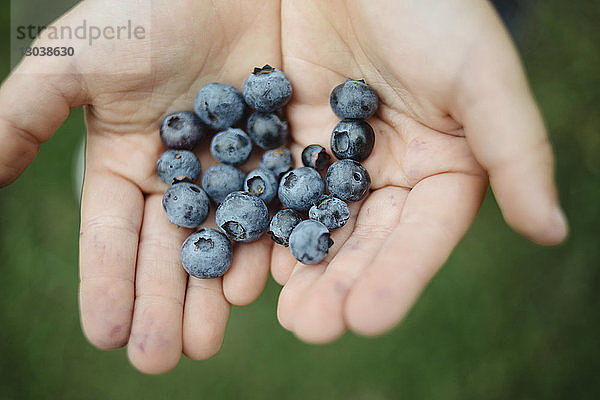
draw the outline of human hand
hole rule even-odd
[[[229,82],[240,88],[253,66],[266,64],[280,65],[279,4],[272,0],[257,5],[243,1],[215,2],[208,1],[154,1],[144,4],[115,1],[84,1],[56,22],[56,26],[79,26],[84,19],[97,26],[113,26],[136,20],[145,12],[151,12],[151,27],[146,26],[147,38],[142,41],[98,41],[92,46],[75,41],[71,45],[75,46],[75,57],[26,58],[2,85],[0,96],[0,185],[4,186],[16,178],[35,157],[40,143],[48,140],[67,117],[70,108],[86,105],[87,142],[86,169],[81,211],[80,256],[80,305],[83,330],[91,343],[105,350],[128,344],[129,359],[141,371],[152,373],[166,372],[176,364],[182,351],[193,359],[209,358],[220,348],[231,303],[241,305],[251,302],[259,295],[267,278],[271,243],[268,238],[236,249],[230,272],[222,279],[203,280],[187,277],[179,260],[180,245],[191,231],[170,225],[161,207],[162,194],[167,187],[156,177],[155,164],[163,149],[158,132],[160,121],[168,112],[191,109],[195,93],[203,84],[213,81]],[[204,170],[214,162],[204,147],[198,154]],[[35,45],[57,45],[42,36]]]
[[[176,364],[181,350],[192,358],[207,358],[219,349],[230,305],[252,302],[263,287],[270,255],[274,277],[281,283],[288,281],[280,299],[279,320],[307,341],[328,341],[349,327],[366,335],[382,332],[397,322],[458,241],[474,217],[487,183],[485,168],[508,221],[521,232],[545,245],[561,241],[567,227],[552,214],[556,203],[551,156],[540,117],[528,91],[515,54],[488,5],[463,1],[453,9],[441,4],[391,5],[405,10],[382,11],[382,5],[324,3],[319,10],[315,3],[282,4],[283,43],[279,43],[279,3],[268,3],[257,9],[242,2],[222,3],[217,10],[204,3],[186,3],[174,8],[155,0],[152,15],[152,66],[150,74],[140,72],[129,47],[96,47],[93,54],[78,55],[72,64],[53,59],[25,61],[3,85],[0,95],[3,148],[0,152],[0,183],[4,185],[17,177],[36,154],[39,142],[47,140],[67,116],[69,108],[88,104],[86,118],[88,129],[87,170],[82,207],[81,264],[81,303],[83,328],[91,342],[105,349],[129,343],[129,359],[145,372],[164,372]],[[154,162],[162,150],[156,132],[161,117],[169,111],[189,108],[195,91],[208,81],[227,81],[239,87],[251,66],[279,62],[293,82],[295,94],[288,110],[296,154],[308,143],[326,144],[336,121],[328,106],[329,91],[346,76],[363,77],[377,90],[383,103],[373,124],[378,134],[374,155],[365,163],[373,179],[374,192],[362,203],[352,205],[356,219],[333,236],[337,243],[331,250],[329,268],[296,266],[285,249],[272,250],[268,239],[237,247],[231,271],[221,280],[187,280],[178,260],[179,246],[188,232],[171,227],[160,209],[160,196],[165,187],[155,177]],[[120,2],[82,3],[60,22],[81,22],[82,16],[133,13]],[[100,75],[89,76],[77,74],[79,67],[96,68]],[[467,16],[465,26],[458,26],[448,14]],[[206,170],[208,156],[203,152],[199,155]],[[395,17],[393,25],[375,19]],[[394,258],[396,249],[403,258],[399,265]],[[192,15],[200,16],[193,24],[187,22]],[[498,53],[486,53],[483,45]],[[485,72],[499,80],[486,79]]]
[[[274,248],[271,274],[283,285],[277,313],[281,324],[307,342],[328,342],[349,329],[364,335],[377,335],[390,329],[401,320],[433,275],[437,272],[475,218],[489,181],[508,224],[525,236],[543,245],[552,245],[564,240],[568,228],[559,207],[553,176],[553,158],[542,120],[529,90],[516,53],[505,30],[488,1],[472,0],[436,1],[306,1],[301,3],[287,0],[282,3],[282,35],[283,65],[296,90],[287,111],[292,135],[299,148],[314,142],[328,147],[330,133],[338,120],[328,106],[329,91],[347,77],[364,78],[377,92],[380,98],[379,112],[370,121],[376,133],[375,149],[364,163],[372,178],[372,193],[359,204],[351,204],[351,221],[331,235],[335,243],[325,261],[317,266],[297,264],[286,249]]]

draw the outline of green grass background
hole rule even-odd
[[[600,38],[598,26],[600,4],[584,0],[548,0],[539,2],[518,44],[534,91],[547,122],[557,158],[557,176],[562,201],[571,222],[571,236],[565,244],[554,248],[541,248],[518,236],[505,225],[495,202],[490,194],[473,226],[440,273],[433,280],[404,322],[390,333],[377,339],[363,339],[350,334],[331,344],[313,347],[300,342],[278,325],[275,314],[278,285],[270,280],[260,299],[251,306],[233,309],[222,351],[210,361],[199,362],[183,359],[174,371],[161,376],[145,376],[129,366],[124,349],[106,352],[93,348],[81,334],[77,306],[77,248],[79,212],[72,188],[73,157],[84,130],[81,110],[75,110],[56,136],[42,147],[40,155],[20,179],[0,193],[0,399],[230,399],[556,399],[599,399],[600,345],[600,245]],[[9,2],[1,1],[0,54],[5,56],[0,67],[5,77],[9,69]]]

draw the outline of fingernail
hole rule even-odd
[[[568,232],[568,222],[564,212],[560,206],[555,206],[553,212],[552,217],[552,230],[557,240],[562,241],[567,236]]]

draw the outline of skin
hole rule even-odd
[[[80,262],[81,278],[80,300],[82,328],[92,344],[105,349],[127,346],[132,365],[147,373],[164,373],[176,365],[182,352],[195,360],[214,356],[221,345],[231,304],[249,304],[261,293],[270,267],[275,279],[283,285],[277,313],[281,324],[306,342],[330,342],[349,329],[364,335],[379,335],[397,324],[470,226],[481,203],[489,181],[508,224],[528,238],[546,246],[561,242],[567,234],[567,223],[559,208],[553,175],[553,157],[542,120],[509,37],[489,4],[478,0],[367,1],[224,1],[181,1],[176,8],[166,1],[152,1],[152,28],[143,42],[97,42],[91,49],[76,42],[76,57],[29,57],[2,83],[0,98],[0,185],[7,185],[19,175],[35,157],[41,142],[47,141],[68,115],[69,109],[85,105],[87,133],[86,173],[81,210]],[[253,244],[236,246],[231,270],[222,278],[208,280],[188,279],[179,262],[179,247],[190,232],[170,226],[159,201],[166,187],[155,174],[154,165],[162,150],[157,128],[166,113],[191,108],[196,91],[207,82],[224,81],[240,87],[252,68],[267,63],[283,69],[294,85],[294,94],[287,110],[296,161],[305,146],[316,142],[328,148],[329,135],[338,120],[329,107],[329,91],[348,77],[363,78],[377,91],[382,104],[370,122],[377,135],[375,149],[364,165],[372,176],[374,192],[363,201],[350,205],[351,220],[331,236],[335,243],[325,261],[317,266],[298,265],[285,247],[273,247],[267,235]],[[88,15],[106,15],[106,25],[114,25],[114,16],[140,15],[125,8],[125,1],[87,1],[70,10],[58,23],[75,25]],[[211,164],[206,147],[198,152],[203,167]],[[193,25],[183,24],[191,14],[195,16]],[[93,70],[99,75],[79,74]]]

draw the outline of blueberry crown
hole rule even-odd
[[[261,68],[257,67],[254,68],[253,73],[255,75],[267,74],[272,72],[276,69],[272,67],[271,66],[267,64]]]

